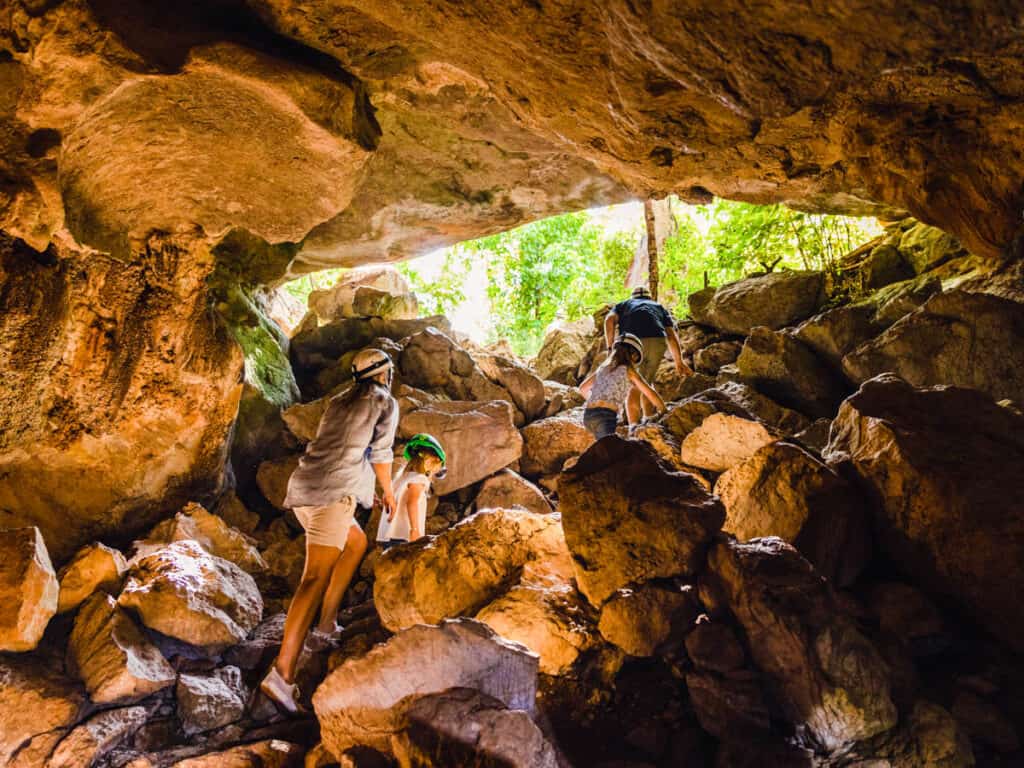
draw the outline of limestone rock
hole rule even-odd
[[[805,730],[809,741],[830,753],[889,730],[896,724],[897,711],[890,697],[889,671],[875,647],[858,631],[853,621],[841,610],[829,586],[795,549],[776,538],[763,538],[744,543],[721,541],[712,548],[708,557],[708,576],[724,596],[731,611],[742,628],[754,663],[763,673],[788,721]]]
[[[406,546],[390,550],[378,559],[375,566],[374,601],[384,625],[393,632],[419,623],[434,624],[444,618],[474,614],[500,594],[528,563],[537,562],[543,565],[566,554],[559,518],[515,509],[488,509],[477,513],[435,537],[427,537]]]
[[[148,710],[144,707],[136,706],[100,712],[72,730],[58,745],[46,764],[46,768],[79,768],[96,764],[108,753],[131,735],[144,724],[148,717]]]
[[[391,265],[374,265],[346,271],[329,289],[312,291],[308,298],[308,305],[320,323],[327,323],[350,317],[380,317],[386,319],[415,319],[418,314],[417,302],[405,278]]]
[[[434,493],[439,496],[448,494],[486,478],[520,458],[523,448],[523,440],[514,425],[511,405],[503,401],[476,402],[462,401],[428,403],[408,413],[399,423],[398,439],[406,440],[420,432],[430,433],[440,441],[448,455],[447,474],[445,478],[434,482]]]
[[[193,541],[179,541],[141,559],[129,571],[127,582],[118,600],[119,605],[134,612],[146,626],[174,638],[199,646],[221,647],[232,645],[244,639],[260,620],[263,608],[262,598],[252,577],[227,560],[213,556]]]
[[[58,610],[59,583],[52,566],[45,542],[38,528],[29,527],[0,531],[0,602],[4,607],[0,614],[0,651],[28,651],[34,649],[41,639],[50,620]]]
[[[967,768],[975,764],[969,738],[948,711],[936,704],[923,700],[915,701],[908,717],[894,730],[858,746],[850,758],[868,763],[882,761],[893,768],[916,768],[921,765],[930,768]]]
[[[807,417],[778,403],[746,384],[736,381],[727,381],[717,385],[712,380],[711,385],[687,397],[677,404],[671,404],[659,421],[667,427],[680,442],[714,412],[749,419],[756,419],[783,434],[793,434],[805,428],[810,423]]]
[[[884,326],[875,320],[875,307],[870,304],[855,304],[832,309],[812,317],[800,324],[793,333],[794,337],[838,371],[841,367],[843,358],[857,347],[880,333]]]
[[[775,330],[790,325],[815,313],[824,301],[824,274],[819,272],[801,272],[781,271],[748,278],[721,286],[708,295],[703,291],[697,300],[690,303],[691,316],[698,322],[730,333],[746,335],[755,327],[762,326]]]
[[[646,444],[611,436],[593,445],[559,480],[560,508],[566,541],[573,558],[579,588],[592,604],[599,607],[620,588],[658,577],[685,576],[699,571],[708,543],[724,521],[724,508],[690,475],[668,471]]]
[[[900,254],[909,262],[915,273],[919,275],[934,268],[951,259],[963,255],[965,251],[956,238],[938,228],[918,222],[903,233],[899,245]]]
[[[584,405],[585,399],[576,387],[567,385],[552,381],[544,381],[543,385],[545,392],[545,407],[541,417],[548,418],[562,412]]]
[[[257,470],[256,481],[259,488],[265,498],[276,508],[282,511],[286,509],[283,504],[287,491],[287,485],[291,475],[298,466],[299,454],[262,462]]]
[[[838,380],[837,375],[808,348],[790,334],[759,327],[752,330],[737,361],[739,371],[744,380],[776,401],[815,418],[832,416],[846,392],[845,386]]]
[[[137,552],[151,553],[174,541],[196,541],[209,553],[233,563],[248,573],[259,573],[266,570],[267,565],[256,547],[254,540],[230,526],[221,518],[208,512],[200,504],[190,503],[181,510],[175,516],[160,524],[150,531],[146,540],[137,544]]]
[[[699,611],[690,589],[650,584],[635,588],[627,588],[617,591],[602,607],[598,626],[601,636],[631,656],[646,657],[653,656],[668,640],[680,638],[689,630]]]
[[[275,738],[240,745],[224,750],[182,760],[174,763],[174,768],[302,768],[304,755],[306,751],[302,746]]]
[[[59,572],[60,591],[58,603],[58,612],[62,613],[74,609],[96,591],[100,589],[115,593],[119,591],[128,564],[120,551],[96,543],[83,548]]]
[[[132,703],[174,684],[175,673],[161,653],[143,634],[131,619],[109,595],[101,592],[92,595],[81,607],[69,639],[68,648],[69,667],[82,679],[92,701],[99,705]]]
[[[746,655],[734,630],[723,621],[709,620],[703,615],[684,640],[688,656],[696,668],[703,671],[728,676],[743,669]]]
[[[851,379],[859,383],[885,372],[892,372],[916,386],[947,384],[978,389],[990,393],[995,400],[1007,398],[1019,403],[1024,402],[1024,351],[1019,343],[1024,334],[1024,304],[988,294],[951,291],[933,296],[919,310],[909,314],[875,339],[859,347],[844,358],[842,366]]]
[[[714,491],[726,508],[726,519],[723,529],[742,541],[765,536],[776,536],[793,545],[824,575],[837,586],[846,586],[856,579],[870,555],[865,504],[858,492],[832,470],[796,445],[782,440],[764,446],[745,461],[734,466],[718,478]]]
[[[419,697],[406,710],[406,727],[395,739],[395,750],[400,768],[418,768],[463,765],[499,768],[556,768],[559,764],[554,749],[527,713],[509,709],[496,699],[469,688],[456,688]]]
[[[867,258],[858,268],[859,272],[863,275],[863,282],[866,288],[878,288],[914,277],[915,272],[913,267],[907,261],[896,245],[886,243],[873,248]]]
[[[876,541],[892,562],[902,568],[913,583],[956,600],[960,607],[1012,648],[1024,650],[1024,618],[1011,609],[1024,589],[1024,539],[1020,468],[1024,459],[1024,417],[1014,409],[1000,406],[979,391],[948,387],[917,389],[894,376],[884,375],[864,383],[841,407],[825,457],[830,462],[849,460],[875,504]]]
[[[596,331],[593,321],[589,317],[575,322],[558,322],[548,329],[540,349],[532,362],[532,367],[540,378],[572,386],[580,382],[580,367],[590,347]]]
[[[706,490],[711,491],[712,483],[706,479],[700,469],[688,465],[683,462],[681,456],[681,447],[679,442],[667,427],[655,422],[648,422],[636,425],[630,429],[629,434],[630,439],[640,440],[650,446],[664,463],[676,471],[688,473],[694,477]]]
[[[731,381],[716,385],[715,392],[724,396],[755,418],[786,435],[793,435],[809,426],[810,420],[802,414],[784,406],[750,386],[741,382]]]
[[[569,672],[581,653],[596,646],[598,641],[589,607],[569,582],[552,584],[532,583],[517,585],[478,612],[475,618],[489,626],[503,638],[519,643],[538,655],[540,672],[550,675],[561,675]]]
[[[763,447],[778,438],[762,422],[723,413],[712,413],[687,435],[681,446],[681,458],[684,463],[717,472],[723,472],[746,460]]]
[[[697,351],[694,355],[694,368],[697,372],[710,375],[715,375],[721,367],[735,362],[742,348],[742,343],[734,341],[721,341],[709,345]]]
[[[680,343],[680,348],[684,355],[692,356],[701,349],[723,340],[723,336],[714,329],[691,321],[682,321],[677,323],[677,333]],[[707,298],[714,295],[715,287],[708,289]],[[691,296],[703,295],[702,291]]]
[[[936,276],[925,274],[918,278],[897,283],[875,292],[869,299],[876,308],[874,319],[882,328],[887,328],[922,305],[929,299],[943,290],[942,281]]]
[[[360,657],[348,659],[330,673],[313,696],[313,706],[320,724],[323,743],[339,759],[351,747],[361,745],[389,753],[391,736],[403,729],[407,707],[417,695],[437,693],[456,687],[473,688],[500,701],[506,707],[532,714],[536,694],[538,658],[520,645],[502,640],[484,624],[468,619],[442,622],[439,626],[418,625],[402,631]]]
[[[524,443],[520,467],[523,474],[528,476],[547,475],[560,472],[566,461],[583,453],[594,441],[594,435],[583,426],[582,415],[583,409],[579,408],[533,422],[521,430]]]
[[[4,724],[0,731],[0,764],[9,765],[14,755],[35,737],[69,728],[77,722],[85,704],[85,698],[78,686],[42,660],[28,656],[0,656],[0,720]]]
[[[725,677],[702,671],[686,672],[685,678],[690,699],[698,720],[704,730],[723,740],[750,740],[769,735],[770,730],[770,712],[760,685],[755,676],[749,675],[742,677]]]
[[[483,482],[475,500],[476,510],[491,508],[521,508],[541,515],[553,511],[550,503],[538,487],[509,469],[504,469]]]
[[[543,381],[526,366],[513,358],[487,353],[477,353],[472,356],[482,372],[492,381],[502,387],[508,392],[513,404],[524,416],[526,420],[530,421],[541,416],[545,408],[547,395]]]
[[[230,526],[248,534],[252,534],[261,522],[259,514],[248,509],[235,492],[232,491],[222,496],[213,511]]]
[[[178,677],[176,689],[177,711],[185,734],[189,736],[224,726],[240,719],[245,712],[247,693],[239,667],[224,666],[207,675],[183,674]]]

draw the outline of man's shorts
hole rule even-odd
[[[345,496],[336,503],[324,506],[300,506],[293,509],[296,517],[305,530],[307,544],[335,547],[343,551],[349,531],[355,521],[356,499],[352,496]]]
[[[667,341],[666,337],[646,337],[641,339],[644,352],[644,358],[639,368],[639,371],[645,380],[653,387],[656,374],[661,363],[665,356],[667,349]]]

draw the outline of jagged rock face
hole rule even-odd
[[[85,698],[81,690],[70,680],[66,678],[40,660],[28,657],[0,656],[0,714],[3,724],[0,734],[0,763],[6,765],[17,752],[30,749],[30,740],[52,738],[51,747],[59,738],[61,730],[74,724],[84,708]]]
[[[50,620],[57,611],[58,605],[59,584],[40,532],[36,527],[0,531],[0,598],[5,606],[0,619],[0,651],[30,651],[37,646]]]
[[[80,550],[66,566],[59,572],[60,590],[58,604],[58,612],[62,613],[74,609],[100,588],[111,593],[119,592],[127,566],[124,556],[118,551],[101,544],[94,544]]]
[[[825,297],[825,275],[820,272],[798,272],[783,271],[743,279],[717,288],[709,288],[689,296],[690,313],[694,320],[728,333],[747,334],[757,325],[777,330],[805,318],[817,311]]]

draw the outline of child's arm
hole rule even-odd
[[[630,380],[653,405],[660,412],[666,409],[665,403],[661,397],[646,381],[641,374],[630,366],[628,374]]]
[[[410,483],[406,488],[403,498],[403,505],[409,521],[410,531],[410,541],[414,541],[421,537],[423,533],[419,528],[418,515],[419,501],[424,491],[424,485]]]
[[[578,388],[584,397],[588,397],[593,386],[593,384],[596,374],[596,370],[580,384]]]

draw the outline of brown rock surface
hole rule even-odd
[[[581,381],[580,368],[591,346],[596,331],[593,321],[588,317],[572,323],[562,321],[555,324],[549,329],[537,354],[530,364],[541,379],[552,381],[566,385],[575,386]]]
[[[819,272],[802,272],[780,271],[744,279],[703,292],[690,302],[690,316],[699,323],[711,326],[729,333],[747,335],[754,327],[764,326],[774,330],[790,325],[815,313],[824,301],[825,275]]]
[[[477,510],[492,508],[521,508],[541,515],[553,511],[550,503],[537,486],[509,469],[504,469],[484,481],[474,502]]]
[[[1024,352],[1019,341],[1024,335],[1024,304],[988,294],[951,291],[933,296],[918,310],[906,316],[876,338],[851,352],[843,360],[844,371],[858,384],[883,372],[892,372],[916,386],[947,384],[978,389],[990,393],[995,400],[1007,398],[1024,404]]]
[[[690,475],[668,471],[646,444],[612,436],[594,444],[571,468],[561,474],[559,481],[560,507],[567,545],[572,555],[579,588],[592,604],[599,607],[619,589],[657,577],[687,576],[700,570],[706,548],[724,520],[724,508]]]
[[[418,315],[417,301],[404,277],[392,266],[370,266],[345,272],[332,287],[324,290],[314,290],[308,296],[308,306],[320,323],[327,323],[347,317],[374,316],[389,319],[415,319]]]
[[[0,531],[0,602],[4,607],[0,614],[0,651],[28,651],[36,648],[58,607],[59,583],[53,569],[45,543],[38,528],[29,527]]]
[[[440,441],[449,457],[446,477],[433,483],[434,493],[439,496],[447,494],[482,480],[519,459],[523,449],[523,440],[513,424],[512,407],[507,401],[484,402],[456,401],[429,403],[411,411],[400,420],[397,439],[406,440],[418,433],[429,433]]]
[[[245,712],[248,693],[238,667],[224,666],[207,675],[183,674],[178,677],[176,689],[177,712],[185,734],[189,736],[224,726],[240,719]]]
[[[442,692],[453,687],[470,687],[498,700],[508,708],[532,713],[536,694],[537,657],[518,644],[503,641],[485,625],[471,620],[443,621],[439,626],[419,625],[403,631],[359,657],[348,659],[332,671],[316,691],[313,702],[325,746],[339,759],[351,746],[364,745],[389,753],[391,736],[402,729],[406,709],[418,695]]]
[[[285,511],[284,502],[287,492],[287,484],[299,461],[299,455],[292,455],[262,462],[257,469],[256,478],[257,485],[264,497],[278,510]]]
[[[130,736],[145,723],[149,714],[145,707],[129,707],[100,712],[72,730],[57,746],[46,764],[46,768],[80,768],[84,766],[91,766],[99,762],[113,749]]]
[[[670,640],[680,638],[689,630],[699,611],[697,603],[689,588],[681,589],[677,587],[652,584],[646,584],[638,588],[618,590],[602,607],[598,627],[603,638],[631,656],[644,657],[653,656],[661,646]]]
[[[875,318],[876,307],[871,304],[854,304],[829,310],[808,319],[799,325],[794,332],[794,336],[823,360],[837,370],[841,368],[843,358],[861,344],[871,339],[883,330],[883,324],[878,322]]]
[[[1024,456],[1024,419],[1018,411],[998,405],[981,392],[949,387],[918,389],[895,377],[886,375],[868,381],[841,406],[825,456],[830,462],[848,460],[874,498],[877,543],[913,583],[957,600],[962,608],[1009,646],[1024,650],[1024,621],[1018,611],[1009,610],[1024,589],[1024,562],[1020,484]]]
[[[558,516],[542,515],[516,509],[491,509],[479,512],[435,537],[427,537],[409,545],[390,550],[378,559],[375,566],[374,601],[384,625],[393,632],[419,623],[435,624],[444,618],[474,614],[497,597],[533,562],[541,572],[549,567],[557,571],[567,571],[567,554]]]
[[[80,688],[71,680],[64,677],[42,660],[26,656],[0,656],[0,720],[4,724],[0,731],[0,764],[8,765],[14,756],[35,737],[69,728],[77,722],[84,708],[85,698]]]
[[[173,517],[152,529],[145,540],[136,544],[136,554],[155,552],[167,544],[177,541],[196,541],[209,553],[233,563],[248,573],[260,573],[268,568],[256,546],[255,540],[228,525],[223,519],[208,512],[199,504],[189,503]]]
[[[60,591],[58,603],[58,612],[66,612],[77,607],[99,588],[111,593],[119,592],[127,566],[126,560],[120,551],[108,547],[102,544],[96,543],[83,548],[59,572]]]
[[[301,768],[306,750],[303,746],[278,739],[268,739],[260,741],[244,744],[199,756],[185,759],[174,763],[174,768]]]
[[[712,413],[687,435],[682,443],[680,456],[683,463],[716,472],[723,472],[747,460],[763,447],[775,441],[778,437],[761,422],[723,413]]]
[[[102,592],[94,595],[83,604],[77,616],[68,643],[68,665],[83,681],[92,701],[99,705],[133,703],[175,683],[175,673],[160,652],[143,634],[128,615],[118,606],[113,598]]]
[[[721,593],[746,636],[747,645],[755,665],[762,671],[787,720],[805,729],[809,743],[831,752],[886,731],[896,724],[897,712],[890,698],[889,670],[875,648],[857,629],[853,621],[842,612],[829,586],[796,550],[775,537],[743,543],[724,541],[715,544],[708,557],[708,577]]]
[[[694,353],[694,368],[697,372],[714,376],[722,366],[734,363],[742,348],[742,343],[734,341],[723,341],[710,344]]]
[[[583,426],[582,416],[583,408],[577,408],[554,416],[533,422],[521,430],[524,443],[520,467],[523,474],[529,476],[548,475],[560,472],[566,461],[583,453],[594,441],[594,435]]]
[[[715,485],[715,493],[726,508],[726,521],[722,528],[742,541],[765,536],[776,536],[793,545],[824,575],[838,586],[846,586],[855,580],[870,555],[866,503],[855,489],[828,467],[794,444],[780,441],[765,445],[745,461],[734,466],[719,477]]]
[[[179,541],[143,558],[133,565],[118,601],[119,605],[134,612],[145,625],[164,634],[198,646],[222,647],[232,645],[244,639],[260,620],[263,608],[263,602],[253,578],[229,561],[210,555],[193,541]]]

